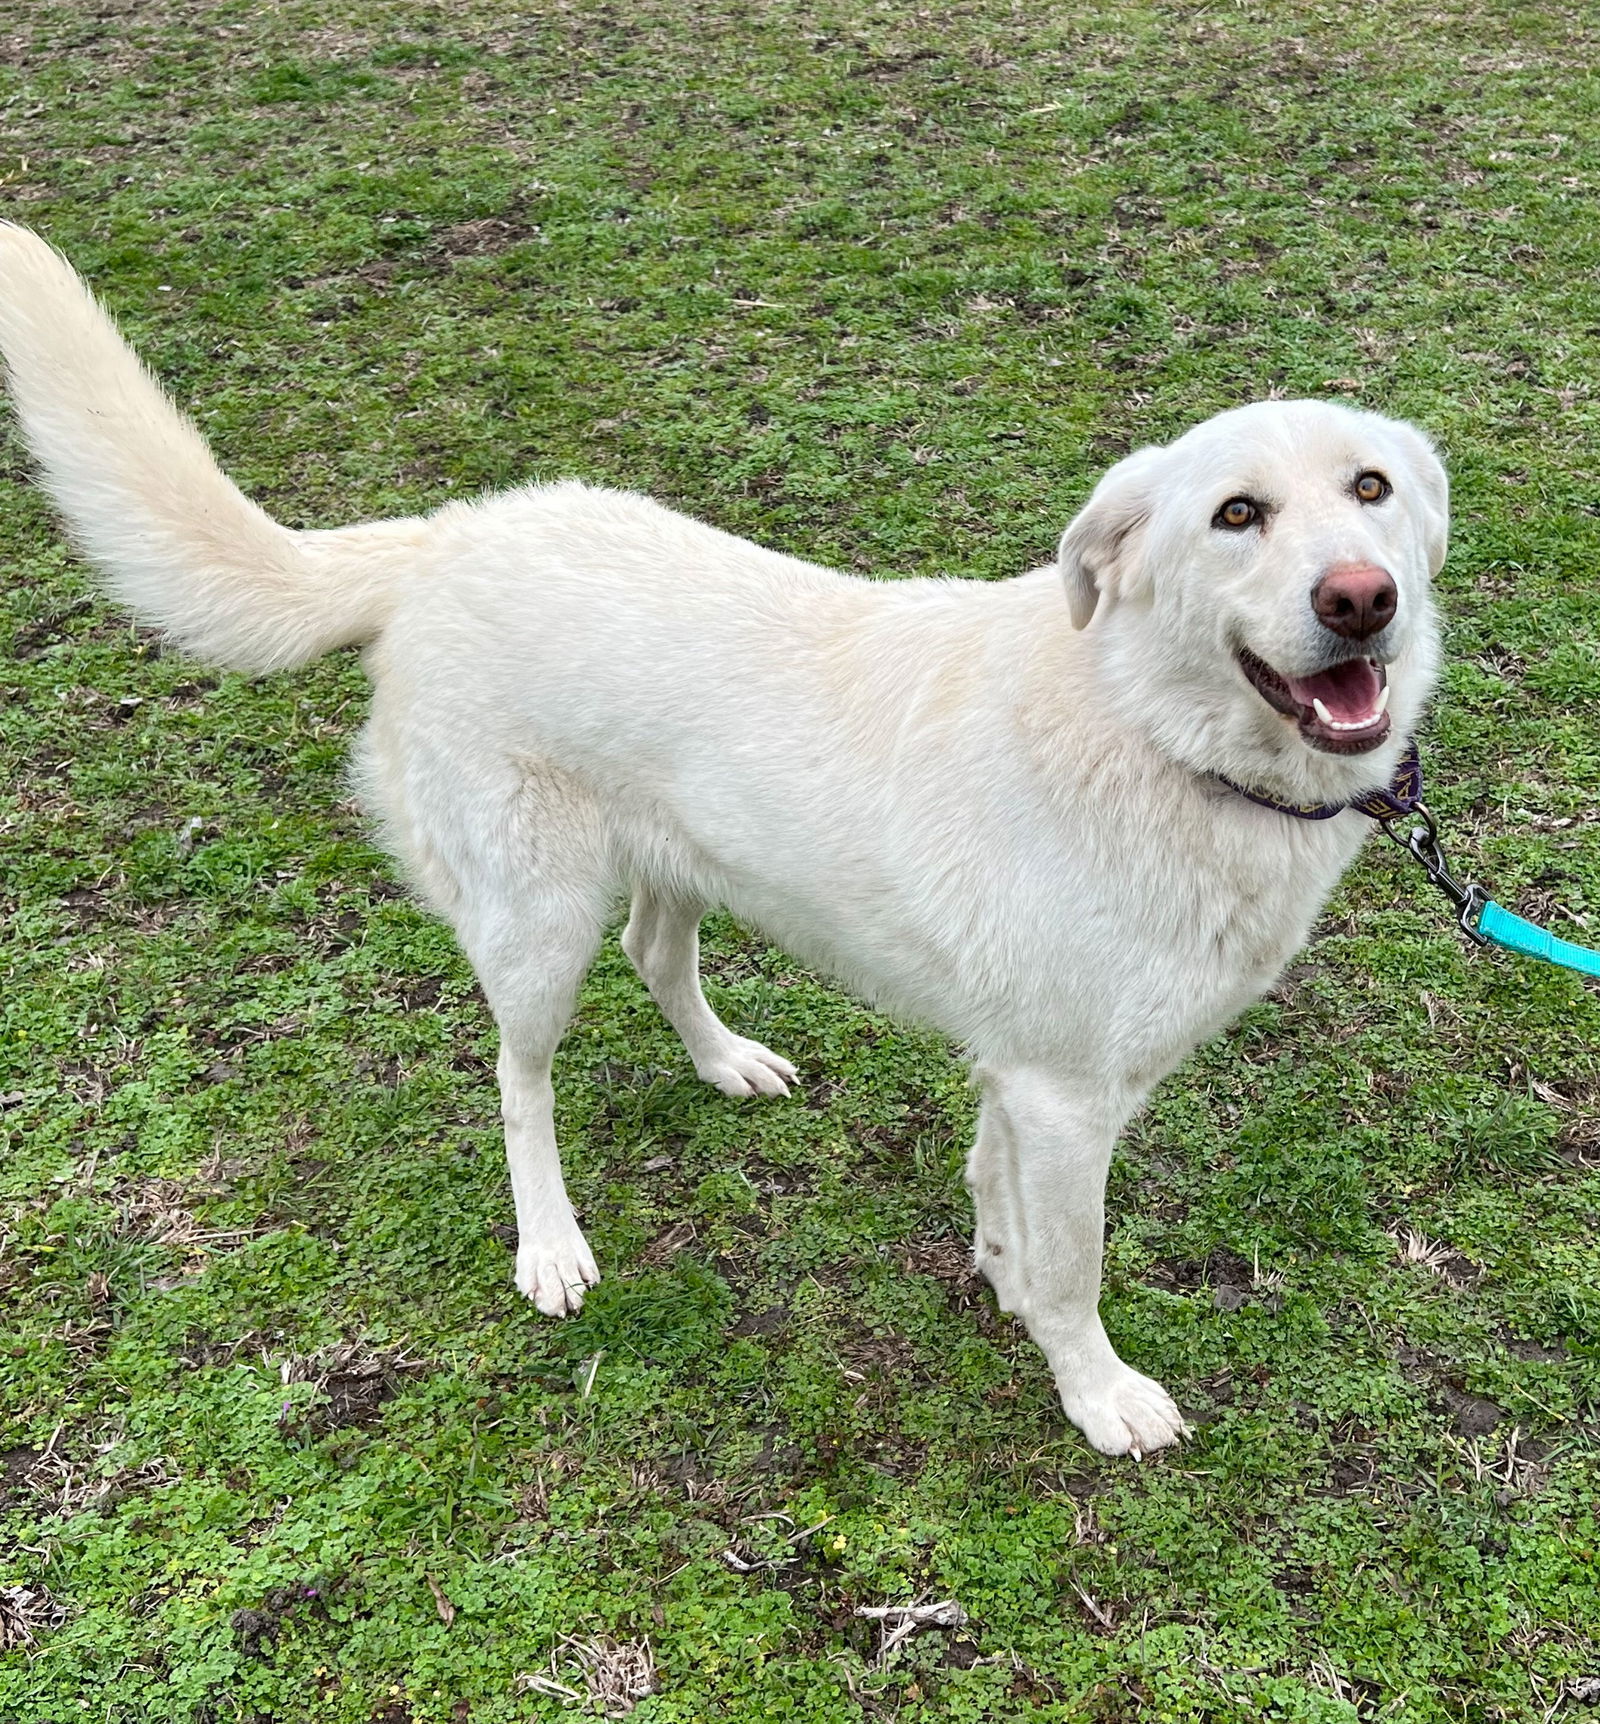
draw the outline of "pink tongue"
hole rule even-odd
[[[1372,711],[1382,690],[1377,670],[1369,660],[1363,658],[1348,661],[1329,670],[1307,678],[1285,678],[1292,697],[1309,708],[1319,698],[1335,721],[1350,723],[1366,718]]]

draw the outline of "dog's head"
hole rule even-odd
[[[1073,623],[1098,635],[1105,695],[1170,757],[1299,803],[1344,800],[1387,783],[1433,686],[1439,650],[1430,586],[1446,551],[1448,483],[1427,437],[1407,424],[1328,402],[1265,402],[1222,413],[1166,446],[1140,450],[1109,471],[1061,539],[1060,563]]]

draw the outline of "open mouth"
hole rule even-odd
[[[1256,655],[1241,647],[1235,653],[1244,676],[1271,707],[1296,721],[1301,736],[1310,747],[1333,754],[1360,754],[1379,746],[1388,735],[1392,724],[1387,710],[1390,691],[1383,666],[1365,657],[1352,658],[1307,677],[1284,677]]]

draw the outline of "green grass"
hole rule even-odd
[[[585,1709],[517,1682],[538,1673],[585,1691],[574,1643],[650,1641],[659,1678],[643,1720],[1548,1720],[1600,1678],[1600,1538],[1595,1483],[1600,1313],[1600,1011],[1573,977],[1464,950],[1419,878],[1374,844],[1284,985],[1159,1091],[1114,1166],[1105,1313],[1117,1344],[1195,1417],[1193,1441],[1144,1467],[1095,1457],[1060,1418],[1041,1358],[965,1274],[960,1168],[973,1105],[950,1049],[861,1009],[726,921],[707,940],[714,1003],[802,1065],[804,1096],[756,1108],[706,1092],[611,943],[557,1066],[569,1178],[608,1278],[577,1321],[551,1326],[513,1294],[488,1016],[448,935],[398,893],[347,797],[341,764],[366,696],[353,658],[254,684],[170,657],[91,596],[9,438],[0,448],[3,937],[0,1578],[31,1642],[0,1659],[0,1719],[53,1723],[511,1724]],[[1506,901],[1577,939],[1600,937],[1600,597],[1596,597],[1600,25],[1578,5],[1055,5],[571,0],[558,6],[220,3],[96,10],[21,0],[0,24],[0,206],[71,253],[252,494],[292,523],[332,524],[558,473],[635,487],[764,543],[873,573],[1002,576],[1040,561],[1100,470],[1123,451],[1266,391],[1336,394],[1419,419],[1439,436],[1455,476],[1456,543],[1442,582],[1450,663],[1426,742],[1434,803],[1460,851]],[[968,1627],[918,1634],[883,1665],[857,1606],[954,1597]]]

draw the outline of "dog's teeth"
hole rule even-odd
[[[1317,718],[1330,730],[1348,732],[1369,729],[1378,724],[1387,710],[1390,690],[1386,683],[1373,711],[1363,718],[1355,721],[1342,721],[1334,719],[1325,704],[1319,699],[1314,699],[1312,705]]]

